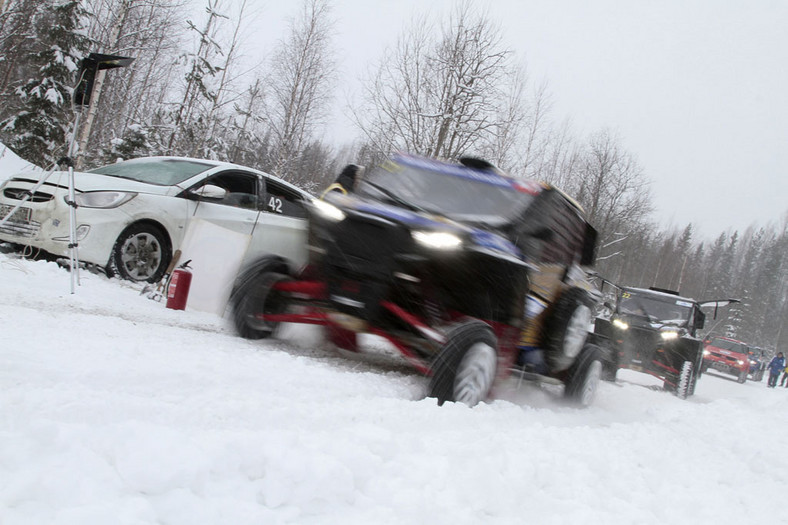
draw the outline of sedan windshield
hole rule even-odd
[[[623,292],[619,301],[619,313],[633,315],[647,318],[652,322],[658,322],[682,325],[689,319],[691,312],[691,303],[678,299],[664,299],[627,292]]]
[[[178,184],[204,171],[211,169],[213,165],[189,160],[171,159],[142,159],[140,160],[132,160],[104,166],[90,171],[92,173],[107,175],[153,184],[165,186],[170,186]]]
[[[516,184],[509,179],[491,172],[439,163],[424,161],[422,165],[391,161],[365,175],[361,182],[359,193],[414,210],[422,210],[444,215],[457,220],[496,224],[527,206],[533,199],[532,194],[524,190],[518,190]]]

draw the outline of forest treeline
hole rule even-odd
[[[24,159],[46,167],[67,153],[76,111],[80,110],[80,125],[74,134],[80,168],[88,168],[121,159],[149,155],[177,155],[230,161],[272,173],[315,193],[327,185],[347,161],[371,166],[394,149],[452,160],[467,155],[486,158],[513,176],[542,180],[560,187],[580,203],[599,232],[598,273],[606,279],[626,285],[675,289],[697,299],[736,298],[743,301],[707,323],[707,331],[732,336],[769,349],[788,347],[788,215],[741,232],[726,230],[713,239],[698,239],[692,225],[665,230],[654,221],[649,177],[616,133],[604,128],[582,137],[553,116],[547,83],[531,80],[523,63],[507,45],[499,24],[466,0],[446,14],[414,18],[357,83],[358,90],[347,110],[358,138],[349,144],[335,143],[329,119],[338,97],[341,67],[331,38],[336,28],[330,0],[305,0],[293,5],[293,17],[282,21],[280,38],[250,66],[244,52],[244,28],[260,6],[251,0],[0,0],[0,140]],[[79,110],[70,104],[81,61],[90,51],[135,58],[129,67],[99,72],[90,105]]]

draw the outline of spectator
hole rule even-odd
[[[784,369],[782,377],[780,382],[780,386],[784,386],[784,387],[788,388],[788,367],[787,365]]]
[[[354,192],[363,171],[363,167],[355,164],[348,164],[340,173],[334,183],[333,183],[321,194],[321,199],[324,199],[327,194],[331,192],[338,192],[346,195],[349,193]]]
[[[777,381],[781,372],[786,368],[785,360],[782,352],[778,352],[776,356],[772,358],[768,366],[769,372],[768,385],[766,386],[773,388],[777,385]]]

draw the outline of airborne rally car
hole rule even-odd
[[[663,380],[665,390],[675,393],[679,398],[684,399],[693,394],[697,380],[702,373],[703,355],[702,343],[696,336],[698,331],[704,327],[706,315],[700,308],[708,306],[721,307],[736,300],[720,300],[699,302],[687,297],[680,296],[674,291],[655,288],[646,289],[631,287],[617,287],[616,305],[606,304],[612,312],[609,318],[596,318],[595,333],[603,336],[613,349],[613,360],[610,364],[610,379],[614,379],[617,368],[625,368],[649,374]]]
[[[279,256],[263,257],[240,275],[230,301],[236,328],[241,336],[252,339],[271,336],[280,322],[322,324],[330,341],[345,350],[360,351],[357,334],[367,333],[385,337],[419,371],[430,377],[429,394],[441,403],[456,400],[472,406],[487,398],[495,380],[515,370],[534,379],[563,384],[566,396],[584,406],[591,402],[601,374],[601,349],[586,341],[595,297],[582,269],[593,262],[596,235],[577,204],[554,187],[506,177],[487,162],[465,158],[458,164],[399,154],[364,176],[355,194],[333,194],[310,204],[309,264],[297,273],[292,263]]]

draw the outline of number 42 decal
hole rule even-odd
[[[268,204],[268,208],[272,211],[278,213],[282,213],[282,199],[272,196],[270,196]]]

